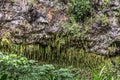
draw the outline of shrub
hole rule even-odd
[[[34,64],[37,64],[36,61],[32,60],[27,60],[27,58],[25,57],[17,56],[16,54],[4,55],[1,53],[0,54],[0,80],[61,80],[72,79],[74,76],[74,74],[70,72],[70,69],[66,69],[62,68],[60,69],[56,69],[53,65],[49,65],[47,64],[42,66],[36,65]]]
[[[91,15],[91,10],[92,8],[90,4],[89,0],[75,0],[74,9],[72,13],[76,20],[77,21],[81,21],[79,20],[84,21],[85,18]]]

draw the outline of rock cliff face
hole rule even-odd
[[[0,0],[0,38],[2,38],[7,32],[11,33],[9,35],[11,42],[18,44],[30,44],[35,43],[43,45],[47,45],[47,43],[49,40],[49,39],[53,38],[55,34],[59,35],[64,32],[64,30],[61,26],[61,22],[65,22],[69,20],[69,16],[68,18],[67,13],[68,6],[62,2],[61,1],[63,0],[56,0],[56,2],[52,0],[37,0],[33,3],[32,3],[27,0],[23,0],[22,2],[19,0],[18,0],[15,2],[13,2],[9,0]],[[103,1],[105,0],[95,0],[93,1],[91,0],[91,4],[94,6],[95,10],[95,14],[93,19],[86,25],[90,28],[85,35],[85,36],[90,42],[88,46],[89,46],[89,51],[92,52],[103,55],[107,55],[109,53],[113,53],[109,55],[113,56],[117,51],[118,53],[120,49],[118,44],[119,40],[120,32],[120,16],[119,18],[120,12],[120,1],[118,0],[111,0],[108,2]],[[110,52],[108,48],[115,43],[117,46],[115,49]]]
[[[96,7],[97,12],[96,13],[94,20],[92,20],[91,25],[91,30],[89,30],[87,37],[91,37],[90,38],[92,42],[90,44],[91,48],[90,51],[93,52],[104,55],[107,55],[108,53],[112,53],[111,56],[113,56],[113,55],[118,53],[120,49],[119,47],[119,43],[117,42],[119,42],[120,32],[120,23],[119,19],[120,1],[118,0],[110,0],[110,1],[105,3],[104,0],[96,0],[96,2],[94,3]],[[110,52],[108,47],[112,46],[111,45],[115,44],[114,45],[116,44],[116,48]]]
[[[10,32],[11,41],[18,44],[27,43],[27,44],[36,43],[46,44],[47,41],[50,37],[51,39],[51,34],[57,34],[61,32],[62,31],[61,24],[60,26],[61,21],[65,21],[67,20],[67,16],[64,12],[66,8],[61,2],[55,2],[47,0],[39,0],[34,2],[29,2],[29,0],[25,0],[21,1],[17,0],[17,2],[13,2],[9,0],[3,1],[5,0],[2,0],[0,3],[0,19],[1,25],[0,23],[1,28],[0,33],[1,31],[1,38],[3,33],[4,35],[5,30],[9,32]]]

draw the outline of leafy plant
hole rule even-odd
[[[75,0],[74,6],[74,10],[72,12],[73,15],[76,20],[77,21],[81,21],[79,20],[83,21],[86,20],[84,19],[91,15],[91,14],[92,7],[89,0]]]
[[[70,69],[65,69],[63,68],[57,69],[52,65],[48,65],[48,64],[41,66],[35,64],[37,64],[36,61],[32,60],[29,60],[25,57],[18,56],[15,54],[12,54],[8,55],[4,55],[1,57],[0,58],[0,79],[3,80],[14,80],[12,79],[17,80],[62,80],[73,79],[74,75],[74,74],[70,72]]]
[[[113,76],[111,72],[109,72],[106,66],[103,66],[101,70],[99,71],[101,72],[95,71],[93,71],[93,79],[96,80],[116,80],[115,76]],[[112,72],[113,72],[113,71],[112,70]]]

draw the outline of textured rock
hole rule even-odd
[[[9,32],[10,32],[11,36],[11,41],[18,44],[28,44],[35,43],[46,44],[48,40],[49,39],[51,38],[51,34],[50,33],[54,34],[54,33],[58,34],[58,33],[62,32],[62,29],[60,24],[62,20],[63,17],[66,16],[63,12],[64,11],[66,7],[60,3],[55,4],[53,1],[45,0],[36,0],[35,5],[28,2],[30,0],[24,0],[21,2],[20,0],[16,0],[18,1],[13,3],[13,2],[8,0],[8,1],[5,2],[5,1],[0,2],[1,3],[0,8],[1,8],[0,15],[0,22],[1,22],[0,26],[2,26],[2,29],[0,31],[1,33],[3,29]],[[5,31],[4,32],[5,34]]]
[[[109,7],[106,7],[97,12],[96,17],[91,23],[91,28],[93,29],[89,30],[87,37],[90,37],[91,42],[89,46],[90,46],[90,51],[95,53],[103,55],[107,55],[108,53],[112,53],[110,54],[111,56],[117,53],[115,52],[120,50],[120,46],[117,46],[115,50],[113,50],[110,52],[108,48],[109,47],[112,45],[114,44],[112,43],[118,44],[114,42],[116,42],[120,41],[119,39],[120,33],[120,28],[119,19],[118,15],[119,17],[119,12],[116,10],[120,9],[120,2],[117,0],[111,0],[109,5],[106,5]],[[102,7],[102,3],[101,1],[101,5],[98,6],[101,7]],[[99,2],[96,4],[100,4],[100,2]]]
[[[9,0],[0,0],[0,38],[1,38],[8,32],[10,33],[9,37],[12,42],[18,44],[30,44],[35,43],[45,45],[48,43],[49,39],[53,38],[52,34],[53,35],[56,34],[60,35],[60,33],[64,32],[63,28],[61,26],[61,22],[64,22],[68,20],[68,17],[66,13],[67,6],[64,3],[64,5],[60,2],[63,0],[55,0],[57,1],[56,3],[51,0],[36,0],[34,4],[31,4],[31,2],[27,2],[30,0],[22,0],[25,2],[21,2],[21,0],[17,0],[17,2],[12,2]],[[115,50],[113,50],[110,52],[108,48],[112,46],[111,45],[119,43],[120,37],[120,13],[119,15],[120,4],[119,0],[110,0],[109,2],[104,2],[104,0],[91,0],[91,3],[94,7],[96,11],[95,18],[92,20],[90,22],[87,26],[89,26],[90,30],[88,30],[85,36],[87,40],[91,41],[90,42],[88,46],[89,46],[89,51],[95,53],[103,55],[107,55],[109,53],[113,53],[110,55],[113,55],[120,51],[120,46],[117,46]],[[81,42],[77,40],[76,40],[79,44]],[[80,33],[82,33],[83,29]]]

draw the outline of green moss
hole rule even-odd
[[[117,16],[120,16],[120,8],[117,9],[118,13]]]
[[[110,2],[110,0],[103,0],[105,5],[108,5]]]
[[[107,15],[102,14],[100,15],[100,19],[102,22],[102,26],[104,26],[108,25],[109,21],[107,17],[105,16]]]
[[[11,0],[12,2],[16,2],[18,0]]]
[[[101,21],[101,26],[107,26],[109,24],[109,20],[107,16],[105,14],[101,14],[99,15],[95,15],[84,22],[84,24],[88,30],[89,29],[91,28],[91,24],[92,24],[98,20]]]

